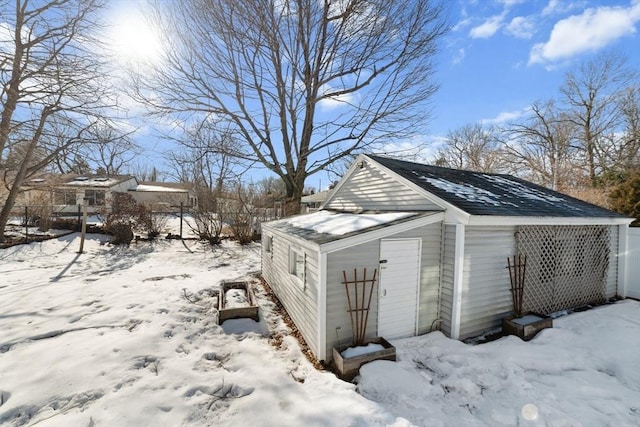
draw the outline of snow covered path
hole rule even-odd
[[[487,344],[472,346],[448,339],[439,333],[395,341],[399,362],[375,362],[364,366],[357,386],[340,381],[332,374],[314,370],[259,286],[256,291],[262,321],[239,319],[216,325],[213,292],[222,280],[250,280],[260,267],[260,245],[244,247],[229,243],[217,248],[189,241],[190,252],[178,241],[161,241],[121,247],[106,245],[104,236],[91,236],[85,244],[86,254],[78,255],[79,237],[75,234],[53,240],[0,250],[0,425],[15,426],[351,426],[636,426],[640,425],[640,302],[627,301],[556,319],[553,326],[527,344],[512,336]],[[277,349],[270,342],[270,334],[283,334],[283,345]]]

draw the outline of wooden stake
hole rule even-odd
[[[81,233],[81,237],[80,248],[78,252],[78,253],[82,254],[83,252],[85,238],[86,234],[87,214],[87,205],[88,199],[84,198],[83,201],[83,216]]]
[[[348,308],[352,331],[356,330],[355,329],[353,314],[348,283],[349,285],[348,279],[347,281],[346,271],[343,270],[344,282],[346,292],[347,296],[348,304],[349,310]],[[354,337],[353,342],[355,345],[355,334],[353,334]]]
[[[357,269],[354,269],[354,274],[355,296],[355,312],[356,326],[356,330],[353,331],[354,335],[355,342],[354,343],[355,345],[359,345],[358,338],[358,332],[360,323],[359,314],[358,307],[359,309],[358,296],[358,288]]]
[[[373,277],[371,281],[371,285],[369,295],[369,297],[366,310],[366,317],[365,317],[361,341],[364,341],[366,334],[366,328],[368,323],[368,319],[371,301],[372,297],[373,289],[375,285],[377,273],[377,269],[374,269]]]

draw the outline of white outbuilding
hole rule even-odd
[[[544,314],[601,302],[624,293],[624,251],[628,225],[633,220],[616,213],[508,175],[481,173],[444,168],[370,155],[359,155],[318,212],[262,223],[262,274],[293,320],[318,360],[330,361],[333,347],[346,347],[352,340],[352,323],[348,310],[350,306],[344,284],[367,270],[368,277],[376,276],[368,318],[367,336],[391,339],[422,334],[437,329],[456,340],[474,336],[499,326],[502,318],[513,312],[507,258],[520,254],[527,256],[524,309]]]

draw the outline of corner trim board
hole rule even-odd
[[[455,224],[455,235],[454,268],[453,292],[451,330],[451,339],[459,339],[460,333],[460,329],[462,302],[462,294],[464,267],[465,226],[464,224]]]

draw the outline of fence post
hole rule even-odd
[[[81,231],[81,237],[80,248],[78,252],[78,253],[82,254],[83,252],[84,243],[86,234],[87,212],[87,205],[88,199],[84,197],[83,202],[83,215]]]
[[[80,231],[81,229],[81,220],[82,222],[81,215],[82,213],[81,208],[82,208],[81,204],[78,204],[77,207],[77,230]]]
[[[28,206],[25,206],[25,240],[29,239],[28,238],[29,233],[28,232],[29,219],[28,214]]]
[[[183,231],[183,217],[184,203],[185,202],[181,201],[180,206],[180,226],[179,231],[180,239],[182,239]]]

